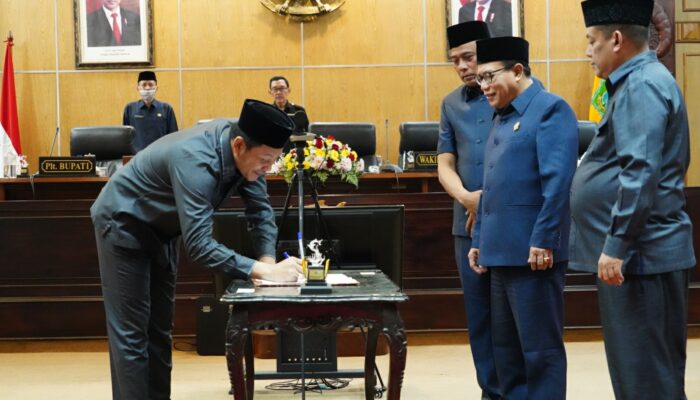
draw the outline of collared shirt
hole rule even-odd
[[[117,14],[116,16],[118,27],[119,25],[120,32],[123,32],[122,25],[121,11],[120,7],[116,7],[114,10],[110,10],[103,6],[102,8],[105,14],[110,26],[113,31],[113,21],[112,14]]]
[[[482,188],[484,149],[492,123],[491,118],[493,109],[480,91],[476,90],[470,90],[466,85],[462,85],[446,96],[442,102],[440,126],[437,153],[455,153],[457,172],[465,188],[471,192]],[[466,209],[455,199],[453,208],[454,212],[452,234],[460,236],[468,236],[465,230],[466,220]]]
[[[171,134],[136,155],[129,163],[110,178],[91,208],[91,215],[97,231],[106,234],[111,231],[115,236],[113,242],[123,247],[141,249],[154,244],[171,242],[181,237],[189,257],[196,262],[225,272],[239,278],[248,278],[255,261],[237,253],[212,239],[212,216],[221,203],[236,189],[246,204],[246,213],[251,237],[257,257],[266,255],[274,257],[274,247],[277,233],[273,211],[268,199],[265,176],[251,182],[244,179],[237,170],[230,144],[232,125],[228,120],[218,119],[213,121]]]
[[[161,137],[178,130],[178,127],[174,111],[168,103],[162,102],[154,99],[149,108],[142,100],[127,104],[124,110],[123,119],[123,125],[129,125],[135,128],[136,133],[134,145],[137,152],[142,150],[147,146]]]
[[[689,268],[695,265],[691,222],[685,211],[684,179],[689,163],[689,132],[687,112],[679,89],[673,77],[658,60],[654,51],[648,51],[634,57],[613,71],[606,82],[609,95],[607,110],[598,126],[598,130],[576,173],[572,188],[571,268],[596,273],[600,253],[624,260],[623,269],[628,274],[653,274]]]
[[[573,111],[562,98],[546,91],[533,78],[533,83],[512,101],[511,105],[495,115],[492,128],[486,146],[482,195],[478,211],[472,246],[480,249],[479,263],[490,267],[505,266],[527,266],[530,247],[553,249],[555,263],[568,260],[569,212],[569,195],[571,182],[576,167],[578,144],[577,120]]]

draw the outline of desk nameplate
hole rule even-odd
[[[96,160],[94,156],[76,156],[74,157],[39,157],[39,172],[40,176],[45,177],[86,176],[96,176]]]

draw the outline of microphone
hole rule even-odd
[[[48,156],[51,157],[53,153],[54,148],[56,141],[57,138],[59,134],[59,126],[57,126],[56,129],[52,144],[50,150],[50,152]]]

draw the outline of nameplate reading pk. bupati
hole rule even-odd
[[[44,176],[96,176],[96,160],[94,156],[76,156],[74,157],[39,157],[39,175]]]

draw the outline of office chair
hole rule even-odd
[[[90,127],[76,127],[71,129],[70,144],[70,152],[71,156],[75,156],[91,154],[95,156],[98,166],[107,168],[107,176],[111,176],[118,169],[122,166],[122,157],[135,154],[134,142],[135,132],[133,126],[94,126]]]
[[[578,157],[580,158],[587,150],[591,142],[597,131],[597,124],[591,121],[583,120],[579,120],[578,123],[579,143],[578,150]]]
[[[364,168],[365,172],[369,171],[369,166],[379,166],[379,161],[376,155],[376,130],[374,124],[370,123],[342,122],[316,122],[310,124],[309,131],[325,137],[332,136],[336,139],[350,146],[365,163]]]
[[[399,166],[404,169],[411,169],[406,160],[412,156],[411,152],[436,152],[437,148],[439,132],[439,123],[431,121],[422,121],[420,122],[404,122],[400,124],[399,129],[400,136],[399,151]]]

